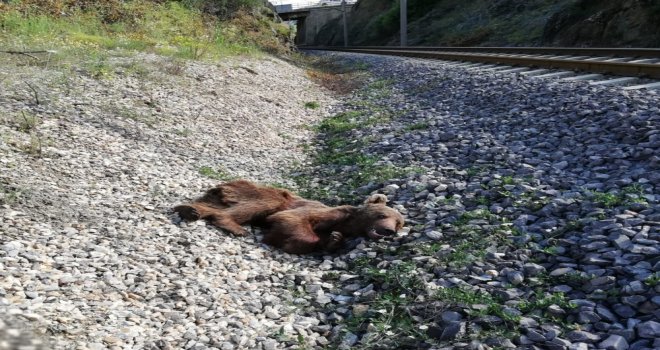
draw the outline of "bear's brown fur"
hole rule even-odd
[[[257,185],[245,180],[238,180],[216,186],[190,204],[177,206],[173,209],[183,220],[192,221],[200,219],[209,220],[212,224],[237,235],[244,235],[248,232],[240,225],[249,224],[265,228],[264,243],[280,248],[289,253],[302,254],[320,250],[333,250],[341,246],[346,239],[361,236],[377,239],[394,234],[403,226],[403,217],[395,210],[385,205],[387,198],[383,195],[373,195],[366,200],[364,205],[359,207],[349,206],[329,207],[319,202],[304,199],[287,190]]]
[[[257,224],[263,221],[267,216],[277,212],[293,208],[306,201],[287,190],[257,185],[245,180],[238,180],[219,185],[208,191],[201,197],[197,199],[191,204],[178,206],[173,209],[183,220],[190,221],[204,219],[221,228],[235,235],[244,235],[248,233],[241,225],[246,224]]]
[[[267,217],[266,222],[268,227],[265,231],[264,243],[280,248],[286,252],[296,254],[303,254],[322,250],[331,251],[338,248],[348,239],[360,236],[376,239],[393,235],[404,226],[404,218],[399,212],[385,205],[387,198],[383,195],[373,195],[366,200],[364,205],[358,207],[352,206],[326,207],[308,207],[304,206],[276,213]]]

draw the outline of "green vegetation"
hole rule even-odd
[[[624,188],[619,192],[609,192],[589,191],[588,194],[594,202],[606,208],[612,208],[624,205],[630,205],[634,203],[647,203],[646,199],[643,197],[644,189],[638,184],[634,184]]]
[[[364,107],[360,106],[357,110],[347,111],[325,119],[314,128],[323,138],[321,146],[313,155],[314,165],[318,167],[337,169],[345,167],[350,169],[346,174],[346,178],[342,180],[343,184],[339,190],[347,197],[354,200],[358,199],[351,191],[362,186],[372,183],[378,183],[420,170],[414,167],[402,168],[383,163],[378,156],[370,155],[364,151],[376,138],[372,136],[362,137],[354,139],[352,135],[362,129],[390,122],[393,117],[390,111],[380,109],[376,106]],[[295,179],[299,188],[303,190],[303,195],[316,199],[323,199],[328,196],[328,190],[320,186],[311,186],[311,175],[303,173],[297,175]],[[381,81],[376,85],[385,90],[386,83]],[[371,88],[365,88],[365,92]]]
[[[304,107],[310,109],[317,109],[321,106],[320,105],[319,103],[315,101],[310,101],[312,102],[305,102]]]
[[[174,130],[174,133],[178,135],[183,137],[187,137],[191,135],[193,131],[187,128],[183,128],[181,129]]]
[[[398,348],[413,344],[416,339],[427,339],[426,333],[416,326],[417,323],[414,316],[410,313],[408,307],[422,289],[423,282],[415,272],[415,265],[411,263],[401,263],[391,266],[387,270],[369,266],[367,258],[363,258],[354,260],[353,267],[360,270],[369,282],[388,287],[384,290],[380,291],[369,304],[368,310],[360,315],[354,315],[346,321],[347,329],[353,332],[365,331],[368,327],[376,329],[373,336],[361,342],[361,349],[381,348],[386,344],[388,348]]]
[[[39,123],[39,117],[23,112],[22,111],[20,117],[16,118],[17,120],[16,124],[18,130],[25,133],[29,133],[36,130],[37,126]]]
[[[422,130],[428,129],[429,125],[427,122],[420,122],[410,125],[406,126],[403,130],[405,131],[409,131]]]
[[[215,169],[211,167],[205,166],[204,166],[199,169],[199,173],[204,176],[212,179],[224,181],[228,181],[234,179],[235,177],[231,175],[224,170],[220,169]]]
[[[656,272],[645,279],[644,282],[647,286],[655,288],[659,283],[660,285],[660,273]]]
[[[20,201],[26,195],[24,190],[6,185],[0,183],[0,205],[11,205]]]
[[[108,62],[109,55],[126,55],[136,51],[144,51],[184,59],[201,59],[240,54],[256,54],[261,51],[284,54],[288,49],[282,44],[290,38],[289,25],[275,23],[270,20],[268,9],[260,7],[260,0],[229,0],[214,2],[214,8],[221,9],[215,16],[233,10],[231,18],[224,21],[204,11],[211,5],[211,1],[155,1],[143,0],[121,1],[104,0],[91,2],[58,0],[46,2],[42,0],[26,0],[0,5],[0,42],[5,50],[27,51],[22,57],[33,63],[65,66],[83,61],[91,75],[101,77],[108,76],[112,70]]]

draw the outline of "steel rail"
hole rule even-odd
[[[660,79],[660,64],[648,63],[616,62],[564,58],[530,57],[485,51],[481,53],[458,51],[450,52],[442,51],[438,48],[423,50],[401,48],[397,49],[389,48],[385,49],[363,48],[327,48],[323,50],[341,51],[372,54],[402,56],[433,59],[467,61],[498,64],[530,66],[543,68],[577,70],[584,71],[617,75],[638,76]],[[561,54],[554,48],[548,48],[543,54]],[[641,49],[645,50],[653,50],[657,52],[660,59],[660,49]],[[606,49],[610,50],[627,50],[625,49]],[[640,49],[626,49],[630,51]]]

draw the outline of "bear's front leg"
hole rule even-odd
[[[185,221],[195,221],[200,219],[200,215],[198,211],[193,206],[189,205],[181,205],[177,206],[172,209],[174,213],[178,214],[179,218],[180,218]]]
[[[340,232],[334,231],[328,235],[323,238],[319,243],[319,248],[328,252],[332,252],[340,248],[344,243],[344,236]]]

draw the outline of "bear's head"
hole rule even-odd
[[[387,206],[387,196],[380,194],[374,194],[365,201],[364,206],[360,207],[360,221],[363,227],[361,227],[361,233],[372,239],[380,239],[387,236],[393,236],[404,226],[404,217],[396,210]]]

